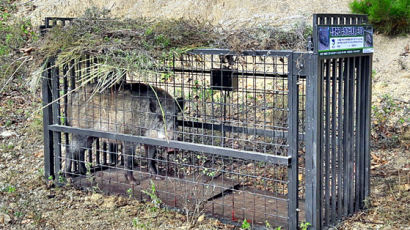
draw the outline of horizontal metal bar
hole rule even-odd
[[[189,54],[206,55],[233,55],[254,56],[280,56],[282,57],[291,55],[293,51],[291,50],[249,50],[243,51],[240,53],[238,53],[234,51],[226,49],[219,49],[213,48],[211,49],[196,49],[188,51]]]
[[[275,77],[288,78],[288,74],[269,73],[258,72],[244,71],[239,71],[234,75],[241,76],[250,76],[269,77]],[[171,71],[173,71],[179,73],[196,73],[207,74],[211,74],[211,70],[200,70],[190,69],[172,68],[168,70]]]
[[[205,129],[210,130],[214,130],[238,133],[242,133],[252,135],[259,135],[267,137],[276,138],[287,138],[288,134],[288,131],[282,130],[277,130],[259,129],[244,127],[232,126],[221,124],[215,124],[199,122],[187,121],[177,120],[177,125],[180,126]],[[304,140],[304,133],[299,133],[299,140]]]
[[[88,136],[111,139],[122,141],[131,142],[136,142],[141,144],[145,144],[187,150],[219,155],[247,160],[252,160],[282,165],[289,165],[291,161],[291,157],[287,156],[280,156],[242,150],[237,150],[229,148],[192,143],[190,143],[172,140],[164,140],[142,136],[135,136],[126,134],[122,134],[109,132],[98,131],[90,129],[77,128],[73,127],[58,125],[49,125],[48,127],[50,131],[72,133],[81,135]]]
[[[319,58],[320,61],[325,59],[340,58],[357,57],[370,56],[373,54],[371,53],[367,54],[361,53],[358,53],[354,54],[342,54],[326,55],[320,55]]]
[[[329,14],[325,13],[323,14],[314,14],[318,17],[367,17],[367,15],[365,14]]]

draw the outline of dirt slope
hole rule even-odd
[[[32,18],[33,22],[39,25],[45,16],[76,17],[81,16],[87,8],[94,6],[109,9],[114,17],[126,17],[130,18],[139,17],[192,18],[205,19],[215,24],[219,24],[228,27],[236,27],[257,25],[259,23],[268,23],[286,28],[295,23],[305,23],[311,26],[313,13],[349,13],[348,4],[351,0],[314,0],[310,1],[296,0],[292,1],[276,0],[154,0],[120,0],[116,1],[102,0],[92,0],[88,1],[76,0],[63,1],[59,0],[36,0],[28,2],[22,1],[19,14]],[[391,38],[375,34],[374,77],[374,98],[388,93],[395,99],[406,102],[410,102],[410,92],[407,88],[410,82],[410,65],[408,56],[403,56],[406,47],[410,47],[410,38],[406,37]]]
[[[27,5],[25,13],[37,21],[47,16],[64,16],[75,17],[81,15],[88,7],[95,6],[110,9],[113,16],[122,17],[155,17],[178,18],[182,17],[206,19],[214,23],[230,26],[242,26],[245,24],[251,24],[259,22],[270,22],[276,25],[285,25],[290,23],[295,20],[299,21],[308,19],[310,25],[310,18],[313,13],[322,13],[326,12],[341,13],[349,13],[348,0],[340,0],[320,1],[316,0],[307,2],[302,0],[287,1],[279,0],[173,0],[123,0],[113,1],[105,0],[93,1],[69,0],[71,1],[51,0],[36,0]],[[28,12],[34,6],[36,7],[34,11]]]

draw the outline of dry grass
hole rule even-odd
[[[367,203],[367,209],[354,215],[339,226],[339,229],[408,229],[410,221],[410,213],[408,212],[410,204],[410,152],[403,149],[376,149],[372,151],[371,192],[371,196]]]
[[[311,28],[304,25],[296,26],[287,32],[268,25],[261,25],[257,27],[232,30],[225,30],[221,27],[213,26],[207,22],[197,20],[179,19],[150,19],[146,18],[128,19],[113,19],[107,16],[106,12],[92,8],[81,18],[75,20],[68,26],[54,26],[36,45],[35,58],[36,66],[40,66],[48,57],[57,56],[56,65],[61,66],[75,59],[91,56],[99,63],[99,69],[104,71],[97,77],[111,76],[111,73],[118,73],[122,76],[127,73],[145,75],[149,72],[156,73],[167,71],[168,67],[165,63],[174,56],[178,56],[192,49],[199,48],[224,48],[239,52],[246,50],[265,50],[286,49],[303,50],[307,43],[307,38],[311,33]]]

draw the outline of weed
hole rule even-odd
[[[303,230],[308,230],[309,227],[312,226],[309,222],[302,222],[300,225],[300,229]]]
[[[144,223],[142,223],[138,217],[135,217],[132,221],[132,225],[134,228],[141,229],[148,229],[148,226]]]
[[[12,121],[8,120],[5,122],[5,125],[6,127],[10,127],[12,125]]]
[[[153,205],[153,208],[152,206],[151,211],[155,212],[159,209],[162,202],[158,196],[157,196],[156,192],[156,188],[154,183],[151,179],[151,189],[150,191],[142,190],[143,193],[149,196]]]
[[[133,190],[134,189],[130,188],[128,189],[127,189],[126,193],[128,194],[129,198],[132,198],[133,194]]]
[[[249,222],[245,219],[244,219],[241,226],[241,229],[251,229],[251,226]]]
[[[37,174],[39,178],[43,178],[44,176],[44,168],[40,167],[42,168],[40,168],[37,170]]]
[[[12,194],[16,192],[16,188],[12,185],[9,185],[5,187],[4,191],[5,191],[10,194]]]
[[[62,184],[64,184],[66,182],[65,177],[64,177],[61,175],[59,175],[58,178],[58,182]]]
[[[23,212],[18,211],[14,213],[14,216],[18,218],[20,218],[24,215]]]

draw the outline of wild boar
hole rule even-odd
[[[96,85],[88,85],[76,92],[72,94],[67,111],[67,121],[70,126],[95,130],[125,134],[172,140],[176,138],[175,132],[176,128],[176,120],[177,114],[183,106],[181,99],[176,100],[167,92],[160,88],[140,83],[126,83],[122,82],[93,95]],[[68,148],[66,156],[65,171],[67,174],[71,173],[72,164],[74,159],[78,159],[78,165],[79,173],[86,174],[85,159],[85,150],[91,148],[93,141],[97,138],[89,136],[73,134],[71,143]],[[122,142],[111,140],[103,140],[109,143],[123,145],[123,156],[125,156],[124,163],[127,170],[125,177],[130,183],[139,184],[132,174],[134,154],[138,143],[128,142]],[[144,144],[144,148],[148,157],[148,166],[150,173],[157,174],[156,162],[152,159],[156,158],[157,147]],[[168,151],[173,151],[173,149],[168,148]]]

